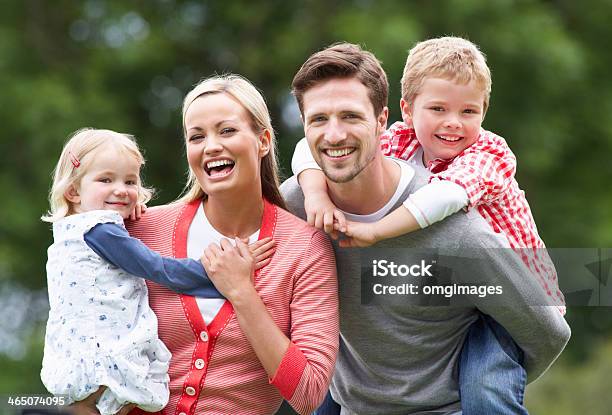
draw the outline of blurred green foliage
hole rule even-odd
[[[31,289],[45,288],[45,251],[51,240],[50,227],[38,220],[46,210],[50,175],[67,135],[85,125],[135,134],[148,160],[144,173],[146,182],[159,190],[154,205],[172,201],[183,187],[186,167],[182,145],[180,106],[185,92],[199,79],[217,72],[237,72],[247,77],[265,93],[278,135],[282,164],[287,176],[292,150],[302,133],[289,92],[290,80],[308,55],[332,42],[344,40],[362,44],[381,59],[391,82],[390,120],[399,119],[399,82],[407,52],[417,40],[450,34],[471,38],[486,53],[493,76],[493,92],[484,127],[506,137],[518,158],[518,181],[526,192],[542,237],[550,247],[612,247],[612,194],[609,183],[612,173],[612,124],[606,118],[612,110],[612,78],[608,74],[612,61],[608,43],[612,37],[612,1],[574,0],[447,0],[443,1],[363,0],[248,1],[244,0],[206,1],[160,0],[125,2],[117,0],[56,1],[32,0],[5,0],[0,6],[0,154],[2,158],[0,185],[4,200],[0,207],[0,281],[10,281]],[[590,381],[603,383],[609,364],[611,323],[609,308],[570,309],[567,317],[575,333],[559,367],[545,376],[532,402],[540,413],[571,413],[552,409],[583,400],[568,394],[561,400],[555,391],[567,387],[566,377],[572,378],[572,390],[589,396]],[[41,336],[36,337],[22,362],[0,357],[3,370],[0,392],[38,390]]]

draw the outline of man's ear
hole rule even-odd
[[[259,156],[262,158],[266,156],[269,153],[271,144],[271,135],[269,130],[265,129],[259,138]]]
[[[80,203],[80,196],[78,190],[73,183],[64,193],[64,197],[70,202],[74,204],[76,204]]]
[[[400,106],[401,110],[402,118],[404,122],[409,128],[413,128],[412,117],[412,110],[411,106],[407,101],[402,98],[400,100]]]
[[[387,129],[388,111],[388,107],[384,107],[378,116],[377,121],[378,125],[381,130],[381,132],[385,131]]]

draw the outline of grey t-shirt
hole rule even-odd
[[[494,233],[486,222],[474,211],[457,213],[425,229],[378,243],[375,248],[435,248],[451,256],[468,256],[477,251],[486,251],[488,272],[491,278],[490,284],[503,283],[505,293],[492,301],[474,296],[473,303],[462,307],[424,306],[398,302],[362,305],[361,256],[367,252],[356,248],[344,249],[333,243],[338,267],[341,341],[336,369],[330,389],[334,398],[343,408],[343,414],[452,414],[460,411],[456,369],[460,352],[469,327],[477,318],[478,310],[490,315],[506,328],[525,353],[525,363],[529,379],[533,380],[543,373],[562,351],[570,336],[570,329],[556,307],[542,306],[550,300],[517,255],[510,251],[507,240],[501,235]],[[428,174],[425,169],[413,164],[409,167],[401,161],[397,161],[402,166],[402,175],[408,175],[414,169],[415,175],[405,186],[395,204],[386,208],[390,212],[426,181]],[[298,216],[305,218],[303,194],[294,176],[283,183],[281,190],[290,210]],[[359,216],[351,215],[351,220],[359,220]]]

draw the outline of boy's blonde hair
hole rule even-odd
[[[408,104],[412,105],[426,78],[436,77],[450,80],[466,84],[473,80],[481,87],[484,93],[483,114],[488,110],[492,82],[490,70],[487,65],[485,56],[474,43],[460,37],[442,37],[419,42],[409,52],[401,81],[402,97]]]
[[[270,202],[283,208],[287,208],[280,192],[278,161],[276,153],[276,140],[267,106],[262,95],[253,84],[243,77],[236,74],[226,74],[224,75],[216,75],[203,80],[192,89],[185,97],[182,110],[183,132],[186,140],[187,136],[185,124],[185,116],[190,105],[201,96],[224,93],[233,98],[245,108],[251,119],[251,127],[256,134],[260,134],[267,130],[270,135],[270,145],[269,152],[262,158],[260,171],[262,191],[263,196]],[[197,179],[190,167],[188,173],[188,179],[182,196],[178,201],[189,202],[207,197],[197,180]]]
[[[141,168],[146,162],[136,143],[133,136],[109,130],[84,128],[77,131],[70,136],[63,149],[53,174],[53,183],[49,194],[50,210],[41,219],[47,222],[54,222],[75,213],[72,208],[72,204],[66,199],[64,195],[72,185],[78,185],[80,181],[87,172],[88,168],[98,152],[110,146],[132,157],[139,163]],[[149,201],[154,193],[153,189],[144,187],[139,176],[138,191],[138,203],[145,203]]]

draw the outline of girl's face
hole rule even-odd
[[[197,98],[189,107],[185,115],[186,145],[188,162],[202,189],[210,197],[229,192],[243,198],[252,193],[255,188],[261,190],[261,180],[260,175],[261,159],[269,152],[270,136],[268,130],[258,135],[253,130],[251,119],[246,109],[237,101],[226,93],[215,93]]]
[[[138,199],[140,165],[138,161],[124,152],[110,146],[93,155],[93,160],[87,165],[87,171],[77,186],[71,186],[65,194],[68,201],[72,203],[73,209],[76,213],[81,213],[96,210],[112,210],[117,212],[126,220],[135,207]]]

